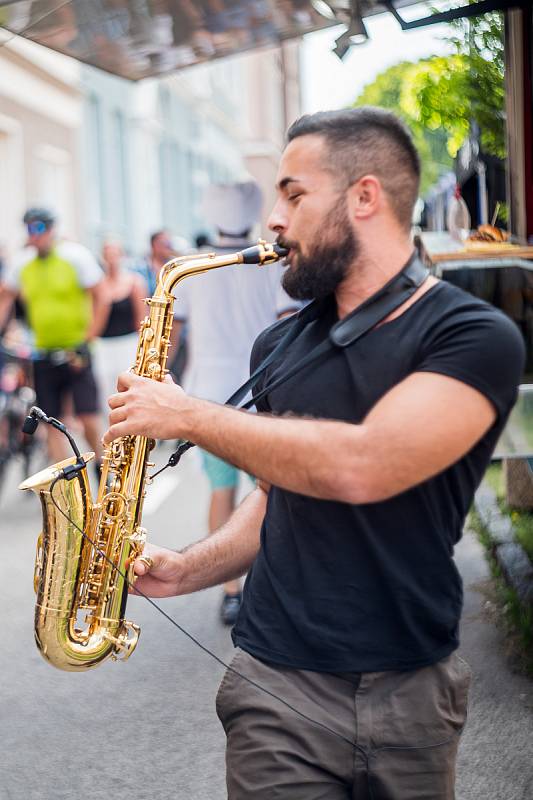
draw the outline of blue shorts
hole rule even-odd
[[[238,484],[240,471],[239,469],[217,457],[203,450],[201,450],[202,458],[203,468],[209,480],[210,484],[212,490],[230,488],[236,488]],[[249,476],[254,481],[253,477]]]

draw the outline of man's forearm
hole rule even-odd
[[[215,533],[200,541],[185,548],[181,553],[183,557],[182,573],[178,590],[178,594],[186,594],[223,583],[241,576],[247,572],[259,550],[260,532],[266,508],[267,493],[258,487],[251,493],[235,511],[228,522]]]
[[[180,422],[180,429],[186,428],[185,436],[207,450],[266,482],[288,490],[324,499],[342,499],[342,481],[354,452],[363,450],[359,457],[363,460],[365,431],[362,427],[337,421],[265,416],[243,412],[206,401],[189,398],[192,402]]]
[[[321,499],[355,504],[376,502],[390,498],[443,471],[466,454],[494,424],[497,412],[488,397],[461,380],[437,373],[421,371],[413,373],[383,395],[360,423],[335,420],[251,414],[188,396],[169,379],[155,385],[151,379],[124,372],[118,379],[118,393],[110,398],[110,427],[103,437],[106,444],[119,436],[130,434],[167,439],[188,439],[264,481],[289,491]]]

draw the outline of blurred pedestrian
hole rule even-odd
[[[249,375],[249,359],[252,345],[259,332],[285,313],[296,310],[299,305],[280,288],[281,266],[272,265],[264,269],[249,267],[229,267],[179,283],[175,308],[175,320],[188,323],[188,358],[184,379],[188,391],[195,396],[223,403]],[[220,253],[240,250],[250,245],[250,234],[260,215],[262,200],[260,189],[254,181],[209,187],[204,198],[205,221],[218,231],[218,244],[213,248]],[[210,534],[225,523],[235,509],[239,475],[237,468],[208,453],[202,452],[203,463],[211,488],[208,526]],[[241,598],[240,580],[225,583],[221,611],[222,622],[234,625],[240,608]]]
[[[101,453],[101,427],[97,388],[92,368],[89,344],[93,339],[102,304],[101,287],[102,272],[90,251],[78,243],[56,240],[55,216],[46,208],[29,208],[23,219],[28,235],[26,246],[6,269],[0,296],[0,331],[6,322],[16,298],[20,295],[25,305],[28,323],[34,337],[37,359],[34,365],[34,378],[37,404],[50,416],[61,418],[70,402],[83,427],[85,438],[99,461]],[[64,436],[53,428],[47,426],[49,456],[54,462],[62,460],[68,453],[68,445]]]
[[[170,260],[177,255],[172,239],[168,231],[164,230],[160,230],[153,233],[150,238],[150,251],[146,258],[133,268],[144,280],[146,284],[148,293],[150,297],[154,294],[160,269]]]
[[[104,277],[101,283],[102,299],[102,311],[97,332],[98,338],[95,344],[95,368],[101,398],[106,398],[116,390],[116,379],[119,372],[133,365],[137,348],[139,326],[146,313],[145,299],[147,294],[147,288],[141,276],[125,268],[125,255],[120,241],[105,241],[102,247],[100,262],[104,272]]]
[[[195,237],[195,245],[197,250],[201,251],[207,249],[211,247],[209,236],[203,232],[199,232]]]

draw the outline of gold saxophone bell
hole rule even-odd
[[[150,570],[154,560],[142,554],[147,532],[141,526],[143,501],[149,479],[146,473],[151,464],[148,457],[155,441],[142,436],[126,436],[116,440],[104,449],[101,474],[96,501],[92,500],[86,468],[80,469],[71,480],[55,480],[62,469],[75,463],[75,458],[67,459],[40,472],[24,481],[19,488],[33,491],[40,497],[43,515],[43,529],[38,539],[34,578],[34,585],[37,597],[35,613],[35,637],[38,649],[46,660],[58,668],[69,671],[83,671],[95,667],[107,658],[126,660],[135,649],[140,631],[138,626],[124,618],[129,585],[134,581],[133,563],[139,556]],[[173,288],[185,278],[234,264],[266,264],[275,262],[286,253],[281,247],[260,240],[258,245],[230,254],[220,255],[203,253],[170,260],[160,271],[154,296],[146,301],[150,312],[141,323],[137,354],[133,371],[138,375],[162,381],[167,372],[166,365],[173,319]],[[87,463],[95,454],[89,453],[82,456]]]

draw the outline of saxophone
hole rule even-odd
[[[141,525],[143,501],[150,480],[146,470],[154,464],[148,460],[155,441],[141,436],[126,436],[113,441],[104,451],[100,481],[96,501],[92,501],[86,466],[94,454],[83,454],[83,462],[70,458],[41,471],[24,481],[19,488],[33,491],[40,497],[44,527],[38,539],[34,578],[36,596],[35,637],[37,646],[45,660],[60,669],[77,672],[95,667],[109,657],[113,660],[127,660],[137,645],[140,627],[124,618],[129,584],[134,583],[133,561],[142,554],[147,532]],[[205,253],[173,259],[161,269],[155,294],[148,301],[149,313],[142,322],[134,370],[137,375],[161,381],[167,373],[166,364],[173,318],[173,289],[184,278],[229,265],[273,263],[286,254],[282,248],[260,240],[258,245],[236,253],[220,255]],[[69,479],[59,479],[70,470]]]

